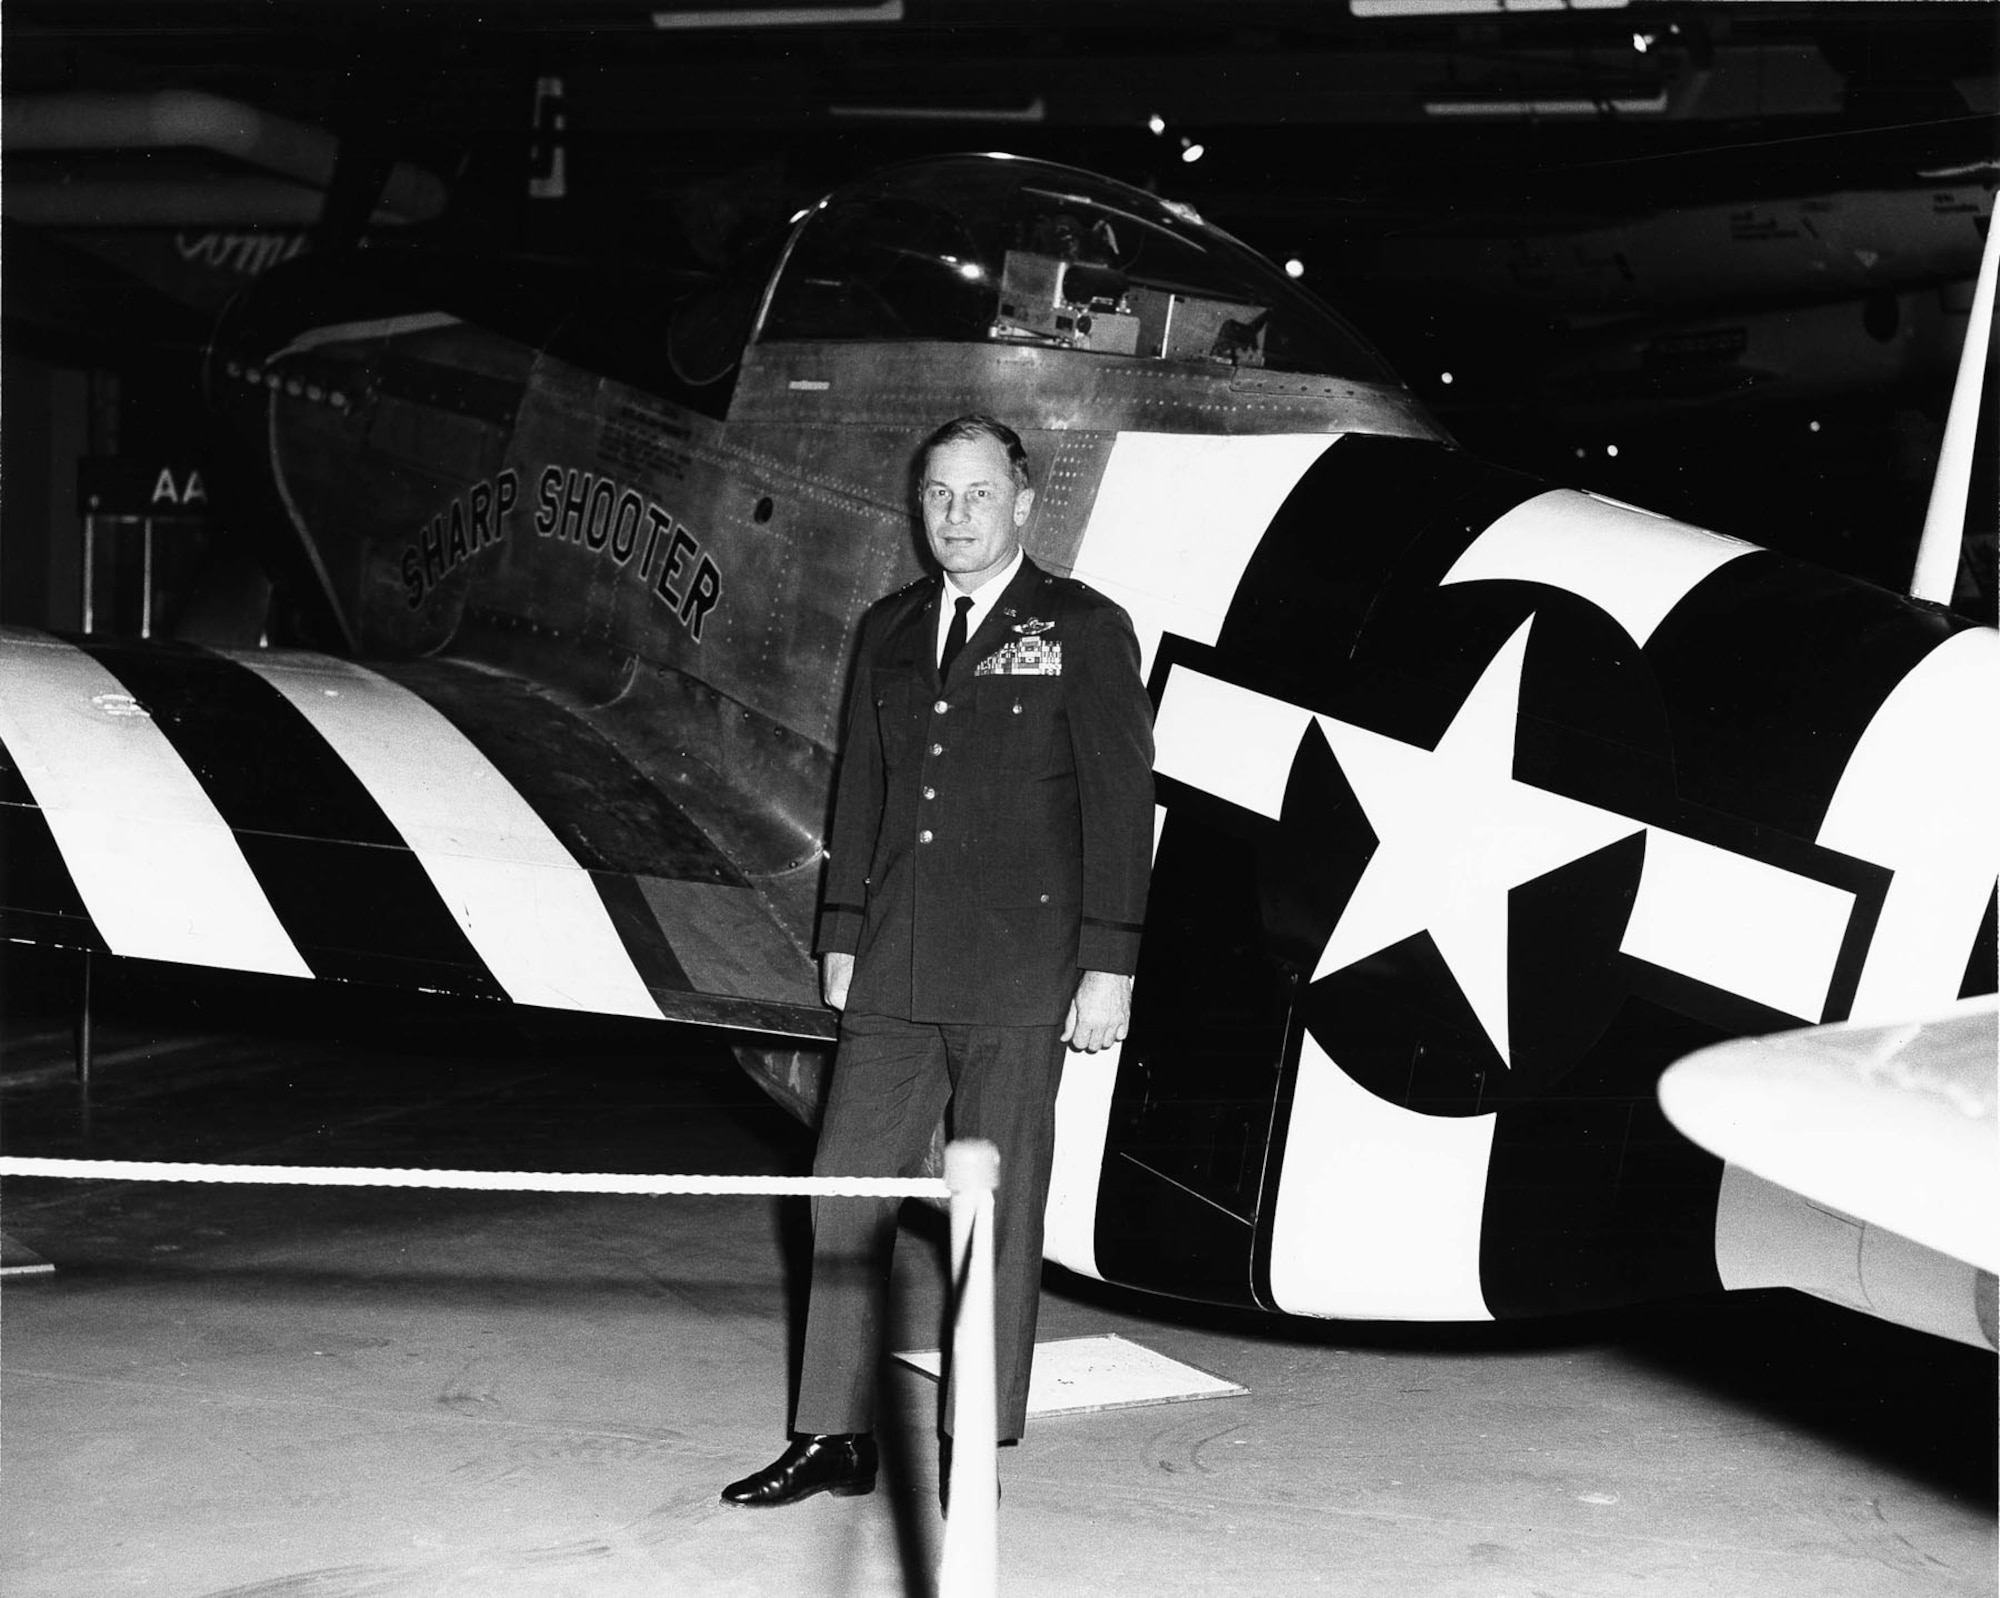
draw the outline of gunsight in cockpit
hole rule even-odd
[[[1262,367],[1268,308],[1236,293],[1218,293],[1206,280],[1214,275],[1198,251],[1170,235],[1151,236],[1142,221],[1125,218],[1125,234],[1134,244],[1128,257],[1119,250],[1119,230],[1109,216],[1084,217],[1081,198],[1025,187],[1017,195],[1013,235],[1025,242],[1006,251],[992,338],[1036,342],[1155,360],[1223,362],[1236,367]],[[1146,255],[1143,271],[1131,269]]]
[[[1110,181],[1036,162],[991,156],[945,158],[897,168],[837,192],[802,220],[773,282],[757,337],[761,341],[928,341],[1006,343],[1149,361],[1301,374],[1401,388],[1391,371],[1352,329],[1255,253],[1181,207]]]

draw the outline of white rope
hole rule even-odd
[[[947,1598],[991,1598],[997,1591],[996,1483],[993,1472],[994,1438],[993,1304],[991,1222],[999,1159],[990,1145],[953,1143],[946,1150],[947,1179],[831,1178],[649,1174],[502,1172],[400,1168],[343,1168],[0,1156],[0,1176],[351,1187],[429,1188],[492,1191],[652,1195],[800,1195],[937,1198],[951,1201],[954,1251],[962,1263],[954,1272],[954,1355],[957,1368],[967,1373],[955,1392],[955,1433],[965,1445],[953,1462],[954,1495],[962,1511],[947,1524],[938,1590]]]
[[[447,1189],[486,1191],[645,1195],[798,1195],[947,1199],[951,1190],[942,1178],[804,1178],[667,1174],[578,1173],[287,1166],[0,1156],[0,1175],[140,1181]]]

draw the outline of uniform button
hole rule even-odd
[[[934,712],[938,714],[943,714],[947,712],[949,708],[948,700],[940,699],[934,703]]]
[[[1050,899],[1050,894],[1044,893],[1039,896],[1040,902],[1044,904],[1048,903]]]
[[[927,829],[919,832],[919,839],[920,843],[929,844],[933,839],[933,832]]]
[[[932,787],[927,786],[922,791],[924,800],[934,800],[936,796],[936,790]]]
[[[1023,713],[1023,707],[1021,703],[1017,702],[1011,706],[1012,714],[1019,715]]]
[[[940,743],[933,743],[930,747],[930,753],[934,756],[942,755],[944,751],[944,746]]]

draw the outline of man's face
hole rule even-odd
[[[918,488],[927,539],[935,557],[965,591],[976,590],[1007,564],[1019,547],[1019,531],[1032,509],[1033,489],[1017,487],[1004,446],[984,436],[947,442],[930,451]]]

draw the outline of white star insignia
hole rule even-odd
[[[1318,961],[1314,981],[1427,930],[1503,1062],[1511,1064],[1508,993],[1508,890],[1645,829],[1633,819],[1514,780],[1513,759],[1521,675],[1532,615],[1503,645],[1458,710],[1435,749],[1426,750],[1325,716],[1316,717],[1379,842]]]

